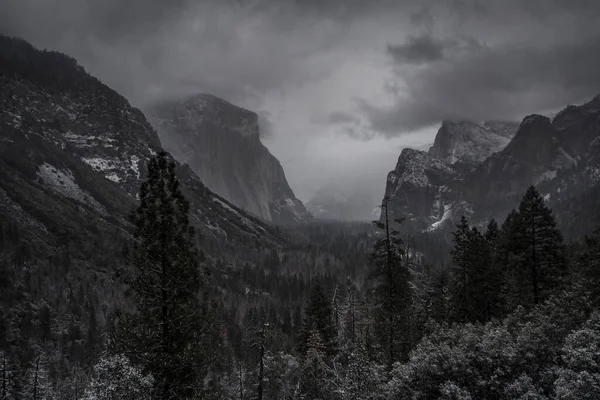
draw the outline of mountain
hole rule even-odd
[[[539,115],[531,115],[524,118],[515,136],[504,150],[493,155],[477,166],[475,170],[465,176],[464,196],[475,204],[480,214],[489,215],[508,213],[531,184],[538,185],[545,181],[554,179],[559,172],[567,171],[576,165],[576,155],[572,150],[567,142],[561,138],[558,128],[552,124],[549,118]]]
[[[487,121],[479,123],[467,121],[443,121],[441,126],[435,138],[434,144],[429,150],[428,154],[432,157],[442,160],[448,164],[453,164],[460,163],[468,165],[476,164],[487,159],[490,155],[503,149],[510,141],[514,136],[518,127],[518,123],[508,122]]]
[[[460,173],[451,166],[423,151],[406,148],[401,152],[394,170],[388,173],[384,198],[387,201],[390,221],[404,216],[411,225],[419,229],[423,230],[430,226],[434,226],[449,218],[452,205],[450,203],[449,186],[461,178]]]
[[[180,101],[164,102],[150,107],[147,111],[150,121],[157,130],[163,146],[179,161],[189,165],[192,169],[211,190],[241,208],[265,220],[280,224],[300,223],[310,221],[312,217],[300,200],[296,198],[286,179],[284,171],[280,163],[260,141],[258,118],[257,114],[212,95],[199,94]]]
[[[135,205],[137,192],[146,174],[146,162],[161,149],[159,137],[140,110],[133,108],[125,98],[87,73],[74,59],[58,52],[38,50],[23,40],[0,36],[0,218],[18,225],[33,240],[53,248],[67,246],[80,255],[90,248],[89,238],[92,232],[119,232],[126,237],[129,226],[126,217]],[[184,193],[190,202],[190,219],[204,238],[238,246],[275,245],[282,241],[275,229],[241,210],[208,189],[194,172],[186,165],[176,164]]]
[[[378,213],[377,207],[380,202],[368,188],[363,189],[358,185],[339,185],[335,183],[330,183],[320,188],[306,206],[314,217],[318,219],[345,221],[370,221],[376,218],[375,210]]]
[[[411,225],[420,230],[434,230],[457,221],[464,213],[474,224],[483,224],[491,218],[502,219],[517,205],[529,185],[536,185],[543,194],[552,208],[556,209],[558,220],[562,227],[575,234],[587,232],[600,222],[600,196],[595,196],[600,190],[600,95],[580,106],[569,105],[552,119],[536,114],[525,117],[514,132],[510,123],[443,123],[428,153],[407,149],[402,151],[395,169],[388,174],[385,196],[389,198],[389,210],[395,217],[405,216]]]

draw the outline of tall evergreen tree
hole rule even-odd
[[[432,272],[429,278],[431,290],[430,296],[431,302],[431,314],[434,320],[442,322],[449,322],[451,315],[451,292],[452,281],[450,271],[444,266],[443,266],[437,270]]]
[[[347,342],[354,343],[358,341],[362,342],[364,338],[365,316],[366,311],[365,310],[361,293],[355,284],[348,278],[346,285],[346,294],[341,307],[341,320],[339,332],[340,341],[344,343]]]
[[[326,357],[327,347],[321,334],[318,329],[312,329],[308,334],[308,338],[306,344],[306,352],[301,369],[299,381],[299,386],[302,399],[324,399],[329,398],[327,387],[324,383],[327,379],[330,372],[328,366],[325,361]]]
[[[184,399],[196,396],[200,388],[207,356],[203,352],[202,341],[210,328],[210,319],[206,318],[206,302],[202,302],[200,291],[203,285],[203,278],[197,260],[197,252],[194,246],[194,231],[188,220],[189,205],[180,190],[174,163],[168,159],[165,152],[161,152],[148,163],[148,178],[141,186],[139,206],[131,218],[135,228],[132,250],[128,258],[129,274],[124,275],[127,291],[135,303],[135,310],[120,313],[115,343],[133,362],[142,366],[145,373],[151,373],[155,380],[154,396],[163,399]]]
[[[369,276],[373,283],[371,291],[371,297],[374,304],[374,333],[377,337],[382,359],[390,371],[396,361],[407,361],[410,348],[411,331],[410,316],[412,297],[410,285],[410,272],[403,261],[404,250],[400,234],[397,230],[391,229],[387,215],[387,201],[382,205],[385,218],[384,222],[374,221],[375,226],[384,232],[384,236],[375,242],[371,256],[372,272]],[[397,224],[403,223],[403,219],[397,219]]]
[[[454,247],[451,251],[452,259],[450,294],[452,314],[455,321],[462,322],[486,321],[490,319],[490,306],[493,301],[492,296],[493,289],[490,275],[491,271],[490,250],[487,240],[476,227],[470,227],[464,215],[453,234]]]
[[[453,234],[453,238],[454,246],[451,252],[453,262],[451,270],[451,307],[454,320],[460,322],[466,322],[474,319],[473,294],[473,282],[475,267],[472,262],[471,245],[471,238],[472,234],[469,225],[465,216],[462,216],[460,222],[457,226],[457,230]]]
[[[597,229],[592,235],[585,238],[585,247],[579,259],[581,277],[583,281],[583,285],[585,289],[589,294],[593,307],[597,307],[600,306],[600,229]]]
[[[472,297],[471,312],[474,321],[484,322],[490,319],[491,288],[490,263],[490,256],[488,244],[484,236],[476,227],[472,227],[470,231],[468,247],[470,262],[472,266],[472,283],[470,288]]]
[[[502,283],[500,297],[500,302],[503,315],[506,315],[515,309],[516,307],[525,303],[526,294],[522,282],[526,280],[525,271],[519,267],[522,263],[522,255],[524,252],[524,240],[520,238],[521,232],[519,228],[519,215],[517,211],[513,209],[507,216],[501,228],[496,250],[496,255],[495,262],[497,263],[502,275]]]
[[[517,224],[518,234],[515,240],[521,240],[520,268],[527,271],[528,278],[524,281],[529,286],[530,292],[525,305],[538,304],[559,289],[563,280],[566,270],[565,248],[562,235],[557,226],[551,210],[544,204],[544,200],[535,187],[531,186],[527,191],[520,204]]]
[[[312,336],[314,336],[315,332],[319,334],[319,339],[323,346],[323,351],[326,356],[330,356],[334,355],[337,349],[336,338],[337,334],[334,323],[332,313],[331,302],[327,300],[321,285],[317,283],[312,289],[308,303],[305,310],[301,328],[298,339],[298,349],[302,355],[306,355],[309,349],[309,342]]]
[[[503,281],[503,277],[501,265],[498,261],[498,250],[501,234],[500,230],[496,221],[493,218],[489,223],[484,236],[485,240],[485,254],[487,266],[485,270],[486,272],[483,283],[483,287],[485,294],[485,309],[484,313],[486,322],[493,318],[499,318],[502,316],[501,297],[501,289]]]

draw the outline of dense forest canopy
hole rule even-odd
[[[583,242],[565,243],[550,211],[533,185],[524,195],[520,205],[501,223],[492,220],[484,231],[470,225],[465,217],[455,229],[447,257],[429,256],[427,247],[436,240],[444,247],[444,239],[407,237],[393,226],[380,222],[375,225],[326,223],[284,230],[292,239],[287,248],[258,250],[254,259],[240,259],[230,254],[207,253],[198,248],[187,219],[187,202],[179,189],[173,166],[161,153],[149,163],[149,174],[140,191],[141,202],[131,217],[135,228],[132,237],[96,238],[111,243],[114,265],[102,271],[86,271],[68,253],[49,256],[21,236],[17,225],[3,223],[0,230],[1,264],[1,394],[6,399],[99,398],[363,399],[574,398],[597,398],[600,379],[598,364],[600,277],[600,232],[590,234]]]

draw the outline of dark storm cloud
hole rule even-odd
[[[431,64],[424,69],[404,75],[407,89],[391,108],[378,108],[363,102],[359,105],[369,116],[374,129],[388,135],[396,135],[436,123],[444,119],[517,119],[526,114],[563,106],[574,101],[580,101],[600,92],[600,72],[597,67],[600,62],[600,35],[584,43],[545,48],[541,49],[527,46],[509,46],[491,49],[485,48],[460,58],[440,64]]]
[[[126,0],[122,1],[108,0],[60,0],[56,1],[34,0],[0,0],[0,5],[3,11],[0,15],[0,26],[7,35],[21,35],[26,32],[33,36],[43,35],[48,36],[52,39],[61,39],[61,36],[77,33],[80,39],[85,39],[93,36],[103,40],[111,41],[134,35],[142,35],[147,34],[161,26],[166,20],[175,19],[185,10],[189,0]],[[22,26],[28,19],[30,22],[28,27]],[[48,30],[51,26],[52,31]]]
[[[354,15],[358,6],[338,8],[330,6],[318,8],[309,1],[223,0],[37,0],[0,0],[0,33],[22,37],[39,47],[56,49],[74,56],[91,72],[138,104],[147,102],[155,96],[181,96],[200,91],[210,92],[236,102],[262,96],[266,92],[317,79],[328,71],[325,66],[311,64],[312,56],[335,45],[343,31],[340,21]]]
[[[357,121],[357,117],[345,112],[333,112],[328,116],[327,121],[327,122],[332,124],[349,123],[353,123]]]
[[[564,2],[533,2],[520,5],[508,0],[503,8],[494,7],[495,3],[490,0],[488,7],[472,10],[465,1],[459,9],[461,29],[457,30],[459,39],[436,40],[430,35],[416,37],[408,36],[401,45],[388,45],[387,53],[393,64],[393,77],[387,84],[396,99],[394,104],[385,107],[373,105],[366,101],[359,102],[359,107],[367,116],[373,129],[387,136],[397,136],[437,123],[444,119],[508,119],[517,120],[530,113],[560,108],[570,103],[583,101],[600,92],[600,26],[597,22],[600,11],[600,2],[573,1],[573,8],[566,8]],[[481,22],[469,21],[469,12],[483,18]],[[486,23],[488,30],[481,30]],[[479,37],[485,38],[483,42],[478,41]]]
[[[424,36],[416,37],[411,36],[407,37],[406,42],[399,45],[387,45],[387,51],[393,58],[396,62],[400,63],[419,64],[427,62],[431,62],[441,60],[444,56],[445,44],[440,41],[436,41],[432,36],[428,35]]]
[[[89,71],[125,95],[137,105],[143,105],[157,98],[176,97],[199,92],[209,92],[258,111],[265,98],[277,107],[280,99],[293,99],[294,114],[307,113],[301,117],[323,129],[340,128],[355,138],[371,138],[373,130],[392,136],[436,123],[445,118],[515,118],[527,113],[560,106],[600,91],[597,73],[600,2],[584,0],[372,0],[42,0],[0,0],[0,31],[25,38],[37,46],[58,49],[76,57]],[[373,67],[347,72],[347,65],[363,63],[376,52],[387,55],[390,70],[379,60],[372,61]],[[365,85],[384,87],[395,100],[385,107]],[[340,105],[340,95],[350,98],[360,96],[366,99],[353,111],[350,100]],[[334,79],[339,70],[345,71],[346,83],[367,82],[351,86]],[[317,81],[320,87],[309,91],[302,89]],[[277,110],[272,110],[268,120],[275,121]],[[308,127],[303,132],[319,131]]]

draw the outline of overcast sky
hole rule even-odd
[[[600,92],[600,0],[585,0],[0,0],[0,33],[23,37],[37,46],[59,50],[72,55],[93,74],[128,97],[133,104],[141,107],[159,98],[209,92],[261,113],[265,128],[263,141],[283,164],[288,180],[299,198],[305,201],[321,186],[333,180],[349,184],[353,182],[382,196],[387,172],[393,168],[402,147],[431,143],[441,119],[520,119],[526,114],[553,112],[567,104],[582,102]]]

